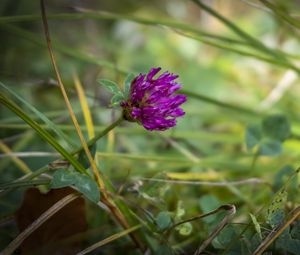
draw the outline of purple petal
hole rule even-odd
[[[152,68],[148,74],[147,76],[147,80],[150,80],[150,82],[153,78],[161,69],[162,68],[158,67],[156,68]]]

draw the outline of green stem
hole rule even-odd
[[[111,124],[106,128],[98,134],[93,138],[87,142],[87,145],[90,147],[94,145],[97,141],[108,133],[113,129],[119,125],[124,119],[122,115],[116,121]],[[83,150],[82,146],[71,152],[72,155],[76,154],[82,151]]]

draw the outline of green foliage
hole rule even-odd
[[[296,221],[293,226],[291,232],[291,236],[293,239],[297,239],[300,240],[300,220],[296,220]]]
[[[260,126],[258,125],[249,125],[246,130],[245,138],[246,142],[247,149],[249,150],[251,149],[258,144],[261,140],[263,136],[262,135],[262,131]]]
[[[278,115],[272,115],[267,117],[263,119],[262,124],[262,130],[265,136],[275,140],[283,141],[290,137],[291,131],[290,123],[288,120],[286,116],[277,114]]]
[[[191,234],[193,229],[193,227],[191,223],[187,222],[185,223],[184,223],[180,225],[177,227],[176,228],[176,229],[180,235],[185,236],[187,236]]]
[[[115,95],[118,94],[122,95],[123,93],[119,87],[115,82],[109,80],[103,79],[98,79],[98,83],[103,86],[109,91],[113,94]]]
[[[93,202],[98,203],[100,199],[100,192],[97,185],[95,181],[89,177],[70,170],[63,169],[59,169],[61,170],[58,170],[54,173],[53,178],[50,184],[51,188],[60,188],[69,186],[73,186],[87,198]]]
[[[299,164],[299,88],[294,86],[300,73],[297,63],[299,59],[298,21],[299,5],[294,1],[260,1],[259,9],[248,1],[125,1],[99,1],[82,9],[75,5],[76,12],[68,12],[61,4],[55,4],[55,14],[51,13],[51,2],[46,6],[52,45],[61,76],[82,131],[95,131],[95,137],[103,132],[97,139],[98,151],[95,144],[89,148],[97,163],[111,199],[131,226],[143,226],[134,233],[153,254],[194,254],[199,245],[204,243],[227,214],[219,212],[203,218],[197,216],[217,209],[220,205],[235,204],[238,213],[208,245],[203,253],[241,255],[250,255],[280,223],[285,222],[291,210],[300,205],[299,185],[295,169]],[[87,236],[85,242],[74,243],[74,247],[84,250],[89,245],[123,232],[113,214],[96,205],[100,198],[99,188],[89,174],[90,163],[83,150],[77,147],[79,140],[54,77],[42,31],[36,29],[41,19],[39,5],[34,1],[21,0],[13,3],[5,0],[0,2],[0,24],[2,36],[1,63],[0,86],[1,119],[0,164],[1,227],[0,250],[6,247],[23,230],[6,220],[17,212],[26,188],[37,186],[46,197],[50,189],[72,186],[93,203],[86,203],[85,213],[88,221],[88,232],[92,229],[98,238]],[[183,88],[177,92],[186,95],[188,99],[184,105],[185,117],[179,119],[175,128],[164,132],[148,132],[136,124],[124,122],[107,135],[107,127],[122,114],[119,107],[112,108],[106,106],[119,106],[121,101],[128,99],[134,74],[143,73],[156,66],[178,75]],[[299,254],[300,220],[295,220],[267,248],[265,253],[280,254]],[[111,243],[92,253],[115,254],[117,246],[123,254],[138,254],[130,235],[120,239],[110,239]],[[72,79],[74,72],[80,79],[92,119],[88,122],[78,99]],[[22,177],[19,167],[25,165],[34,172]],[[243,129],[246,148],[250,155],[245,155],[243,148]],[[97,80],[101,86],[94,86],[97,77],[106,78]],[[200,12],[189,12],[199,7]],[[102,93],[104,87],[110,94]]]
[[[171,217],[169,212],[163,211],[159,213],[156,217],[156,223],[158,226],[160,230],[164,230],[168,228],[171,225],[172,221]]]
[[[264,139],[264,141],[263,139],[259,145],[259,147],[258,151],[259,155],[272,156],[274,156],[279,155],[282,151],[281,143],[280,142],[276,140]]]
[[[122,101],[126,98],[123,91],[121,90],[117,84],[112,81],[103,79],[98,79],[98,83],[103,86],[109,91],[113,94],[113,96],[111,100],[111,105],[114,106],[119,106]]]
[[[261,227],[258,222],[255,216],[256,215],[254,215],[250,213],[249,216],[250,214],[251,219],[256,231],[257,232],[260,239],[261,240],[263,239],[261,231]]]
[[[285,189],[281,189],[281,190],[277,192],[273,198],[273,199],[267,210],[267,214],[266,217],[267,223],[274,227],[283,221],[285,217],[285,214],[284,207],[287,200],[287,195],[288,195]]]
[[[221,205],[220,201],[213,195],[203,195],[199,200],[199,205],[201,209],[204,213],[206,213],[213,210],[217,208]],[[217,218],[217,215],[214,214],[210,216],[203,219],[203,221],[207,222],[208,223],[210,228],[212,227],[211,223],[216,222]]]
[[[130,91],[131,83],[135,76],[133,75],[135,74],[129,73],[124,81],[124,91],[122,91],[118,85],[112,81],[103,79],[98,79],[98,83],[103,86],[109,91],[113,94],[113,96],[111,100],[111,104],[114,108],[114,106],[119,106],[121,102],[127,99],[128,99]]]
[[[76,174],[68,170],[63,169],[59,169],[53,174],[53,178],[51,182],[51,188],[57,189],[55,188],[61,188],[73,185],[76,181]]]
[[[279,237],[277,241],[276,239],[276,248],[282,251],[286,251],[290,254],[298,255],[299,254],[300,244],[300,240],[294,239],[293,238],[290,232],[288,227]]]
[[[189,222],[185,222],[185,223],[178,225],[175,229],[177,230],[180,235],[187,236],[191,234],[193,230],[193,227],[191,223]],[[181,221],[186,213],[186,210],[183,205],[183,201],[178,201],[177,206],[174,217],[174,221],[177,222]]]
[[[125,98],[128,98],[129,96],[131,85],[132,82],[135,77],[135,75],[131,73],[129,74],[128,74],[124,82],[124,92]]]
[[[286,117],[287,116],[276,114],[278,115],[272,115],[265,117],[262,121],[260,125],[256,124],[249,125],[246,129],[245,135],[245,139],[246,145],[248,150],[253,150],[251,149],[257,148],[258,155],[271,156],[276,156],[282,153],[282,144],[286,139],[290,137],[291,131],[290,123]]]
[[[12,90],[7,86],[6,86],[1,82],[0,81],[0,86],[7,92],[15,98],[18,103],[19,104],[23,105],[29,109],[31,111],[41,120],[47,125],[51,128],[51,129],[58,137],[64,141],[66,141],[69,145],[73,146],[75,145],[73,141],[56,126],[50,119],[28,102]]]

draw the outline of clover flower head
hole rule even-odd
[[[126,101],[122,101],[121,105],[123,109],[125,119],[139,123],[144,126],[148,130],[156,130],[160,131],[168,129],[176,125],[176,118],[184,115],[185,113],[179,106],[185,102],[186,102],[186,95],[174,94],[174,92],[180,89],[181,85],[175,81],[179,76],[168,72],[164,72],[156,78],[155,77],[161,69],[160,67],[157,68],[152,68],[148,74],[140,74],[136,77],[135,77],[131,83],[129,97]]]

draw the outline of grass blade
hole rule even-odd
[[[300,70],[286,59],[286,56],[280,52],[267,47],[261,42],[242,30],[237,26],[229,20],[205,4],[200,0],[192,0],[195,4],[213,16],[219,20],[232,31],[239,36],[255,49],[257,49],[275,59],[285,65],[294,70],[299,74]]]
[[[135,226],[130,228],[115,234],[98,242],[94,244],[82,251],[77,254],[78,255],[83,255],[95,250],[96,249],[105,245],[122,237],[125,236],[141,227],[141,225],[137,225]]]
[[[20,169],[24,174],[32,173],[32,172],[28,166],[26,165],[24,161],[20,159],[17,156],[13,156],[11,157],[13,161]],[[6,154],[12,153],[11,149],[4,143],[0,140],[0,150]]]
[[[86,171],[80,163],[69,153],[58,143],[57,143],[55,138],[47,131],[44,129],[37,123],[30,118],[22,109],[17,106],[12,102],[1,94],[0,95],[0,103],[1,103],[21,118],[37,132],[39,136],[45,140],[66,159],[73,165],[75,169],[82,173],[87,174]]]
[[[24,99],[18,95],[13,91],[6,86],[1,82],[0,81],[0,86],[3,88],[13,96],[21,103],[23,104],[29,109],[37,116],[47,125],[48,125],[53,132],[59,137],[63,140],[64,140],[73,147],[76,145],[70,138],[59,129],[56,126],[51,120],[42,113],[35,108],[35,107],[30,104]]]
[[[300,29],[300,25],[299,20],[297,20],[290,16],[288,12],[283,9],[282,7],[278,6],[277,6],[273,4],[267,0],[260,0],[260,2],[261,2],[267,7],[280,19],[284,21],[290,25],[295,28]]]
[[[89,139],[90,139],[94,138],[95,134],[94,126],[92,118],[91,112],[88,105],[87,99],[84,92],[82,85],[77,75],[74,74],[73,78],[74,82],[78,95],[80,103],[85,121],[87,129]]]

